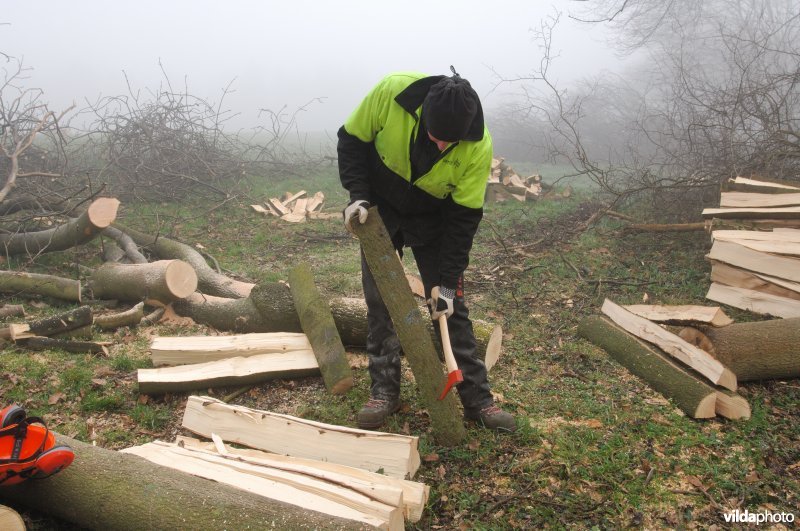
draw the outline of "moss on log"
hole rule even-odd
[[[641,378],[655,390],[673,401],[680,409],[693,418],[710,418],[715,416],[716,389],[701,381],[687,370],[670,360],[667,354],[633,336],[606,318],[598,316],[586,317],[579,325],[577,334],[603,349],[614,359],[635,375]]]
[[[50,275],[8,271],[0,271],[0,292],[24,295],[39,295],[81,303],[81,285],[80,281]]]
[[[353,377],[340,336],[328,304],[323,300],[315,284],[310,267],[306,264],[299,264],[289,272],[290,289],[302,328],[312,346],[312,350],[317,360],[326,388],[333,394],[343,394],[353,387]]]
[[[391,316],[398,338],[414,375],[421,399],[431,418],[433,434],[438,443],[447,446],[457,445],[465,438],[466,432],[454,395],[449,393],[443,400],[437,400],[446,385],[446,379],[433,342],[428,331],[430,316],[423,315],[415,301],[401,264],[377,209],[372,206],[365,224],[353,223],[353,230],[360,241],[363,252],[380,294]]]

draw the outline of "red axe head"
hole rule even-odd
[[[459,369],[449,373],[446,385],[438,400],[443,400],[448,393],[452,388],[456,384],[463,382],[463,376],[462,371]]]

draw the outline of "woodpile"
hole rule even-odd
[[[310,421],[292,416],[227,404],[209,397],[192,396],[188,400],[182,423],[183,428],[210,440],[205,442],[196,438],[179,436],[175,443],[157,441],[123,450],[121,453],[137,455],[153,463],[249,492],[270,500],[288,504],[300,511],[309,513],[309,522],[320,513],[353,522],[353,526],[392,530],[404,530],[406,521],[418,522],[429,497],[429,486],[411,480],[420,465],[417,437],[362,430]],[[247,446],[243,448],[230,447],[226,442]]]
[[[300,223],[306,221],[306,219],[328,219],[337,218],[342,215],[338,213],[323,213],[322,210],[324,203],[325,195],[321,192],[317,192],[309,198],[305,189],[295,193],[286,192],[281,199],[274,197],[270,198],[262,204],[257,204],[251,205],[251,208],[257,212],[267,215],[278,217],[284,221],[294,223]]]
[[[712,264],[711,285],[707,295],[708,299],[742,309],[783,318],[800,317],[800,186],[785,183],[762,181],[737,177],[725,186],[721,195],[720,208],[704,209],[703,215],[711,232],[713,246],[706,257]]]
[[[486,193],[486,202],[499,202],[511,199],[523,202],[537,200],[542,195],[543,185],[540,174],[533,174],[524,178],[520,177],[510,166],[505,163],[503,158],[493,158]]]

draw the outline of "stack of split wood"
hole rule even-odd
[[[712,263],[712,284],[707,295],[709,299],[753,312],[785,318],[800,317],[800,186],[783,183],[760,181],[738,177],[726,185],[721,195],[720,208],[704,210],[703,214],[711,231],[713,246],[707,257]]]
[[[543,183],[540,175],[534,174],[524,178],[520,177],[510,166],[505,163],[503,158],[494,158],[492,164],[486,192],[486,202],[498,202],[513,198],[519,201],[535,201],[541,196]]]
[[[204,441],[189,437],[179,437],[175,443],[155,442],[127,449],[122,452],[137,455],[159,465],[178,470],[287,504],[294,521],[302,521],[304,513],[310,522],[321,514],[350,521],[354,526],[394,530],[404,530],[405,521],[418,522],[429,496],[429,486],[411,480],[420,465],[417,437],[361,430],[310,421],[291,416],[226,404],[212,398],[193,396],[188,400],[183,420],[184,428],[211,441]],[[225,442],[248,446],[244,449],[230,447]]]
[[[258,204],[251,205],[251,208],[260,213],[267,215],[275,216],[285,221],[293,223],[298,223],[303,222],[307,219],[325,219],[339,217],[341,214],[331,213],[325,213],[321,212],[323,207],[325,197],[322,192],[318,192],[309,198],[305,189],[293,194],[287,191],[281,199],[276,197],[270,198],[262,205]]]

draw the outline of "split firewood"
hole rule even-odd
[[[0,270],[0,292],[30,295],[39,295],[80,303],[82,296],[80,281],[50,275]]]
[[[770,194],[743,192],[721,192],[720,208],[768,208],[800,206],[800,191],[793,193]]]
[[[736,372],[739,381],[747,381],[767,379],[787,379],[800,377],[800,317],[734,324],[721,328],[703,328],[700,332],[705,335],[713,346],[716,358]]]
[[[63,251],[88,242],[98,235],[115,220],[120,202],[114,198],[103,197],[95,200],[84,213],[64,224],[51,229],[35,232],[4,234],[0,234],[0,247],[5,255],[32,254],[43,252]]]
[[[306,206],[306,211],[309,213],[318,211],[322,209],[325,197],[321,191],[317,191],[312,198],[310,198]]]
[[[800,301],[800,283],[788,281],[767,275],[756,273],[721,262],[711,260],[712,265],[711,278],[712,282],[765,293],[781,297]]]
[[[127,311],[111,314],[101,315],[95,316],[94,323],[97,327],[105,330],[109,330],[127,326],[136,326],[141,322],[144,317],[144,302],[140,302]]]
[[[263,497],[294,506],[303,510],[314,511],[345,519],[374,528],[398,531],[404,529],[402,512],[400,508],[377,502],[344,486],[288,472],[226,459],[222,457],[194,452],[174,445],[170,446],[157,443],[150,443],[145,445],[124,449],[123,453],[137,455],[157,464],[259,494]]]
[[[608,319],[598,316],[590,316],[581,321],[578,328],[579,335],[603,349],[614,359],[635,375],[641,378],[655,390],[671,400],[683,411],[692,418],[713,418],[716,414],[717,392],[715,388],[700,380],[658,348],[639,339]]]
[[[795,282],[800,282],[800,260],[793,258],[772,255],[753,250],[737,243],[719,240],[714,242],[710,252],[706,255],[706,259],[719,261],[757,273],[761,273]]]
[[[101,354],[108,357],[109,353],[106,344],[97,342],[62,339],[38,336],[18,340],[27,349],[34,350],[59,349],[75,353],[84,353]]]
[[[370,431],[316,422],[261,410],[229,405],[209,397],[190,396],[188,400],[182,423],[183,427],[199,435],[210,438],[213,432],[224,440],[275,453],[332,462],[376,472],[381,471],[387,475],[399,478],[413,477],[420,465],[417,437]]]
[[[239,459],[256,464],[264,464],[272,467],[286,470],[299,471],[319,477],[332,479],[344,484],[366,485],[364,493],[380,494],[379,490],[371,490],[377,487],[386,487],[399,490],[402,494],[401,501],[404,511],[405,518],[411,522],[419,521],[428,499],[430,488],[423,483],[392,477],[358,468],[325,461],[294,457],[247,448],[223,447],[223,453],[214,442],[207,442],[191,437],[177,436],[176,445],[189,449],[216,453],[230,459]],[[391,492],[379,499],[385,503],[390,503],[388,496],[392,496]]]
[[[232,486],[154,464],[140,457],[95,446],[57,434],[56,443],[69,445],[77,455],[69,468],[43,481],[29,481],[2,490],[4,499],[84,528],[99,529],[225,529],[233,527],[245,529],[343,529],[356,527],[352,521],[278,502]],[[108,507],[114,510],[98,510],[98,507]]]
[[[291,192],[286,192],[286,196],[282,203],[285,207],[294,210],[292,207],[292,203],[297,200],[306,197],[307,193],[304,189],[294,194],[289,193]]]
[[[700,323],[718,327],[730,325],[734,321],[727,316],[721,308],[717,306],[712,307],[693,305],[677,305],[673,306],[655,305],[626,305],[622,307],[634,314],[651,321],[675,325],[682,324]]]
[[[26,338],[33,337],[37,334],[30,333],[30,326],[26,323],[13,323],[0,328],[0,339],[11,341],[15,341]]]
[[[197,276],[197,287],[202,293],[221,297],[240,298],[247,297],[254,284],[239,281],[218,273],[210,267],[203,256],[196,250],[190,246],[162,236],[153,236],[115,224],[116,227],[129,236],[139,245],[153,252],[161,259],[179,259],[191,265]]]
[[[741,177],[737,177],[723,183],[723,191],[733,191],[766,194],[799,193],[800,189],[796,184],[791,184],[787,182],[772,182]]]
[[[287,379],[318,375],[320,371],[316,358],[311,350],[298,350],[290,352],[263,354],[244,357],[229,358],[203,363],[148,369],[138,369],[137,374],[139,392],[143,394],[161,394],[169,392],[179,392],[229,386],[241,386],[260,383],[279,378]]]
[[[731,390],[736,391],[736,375],[728,368],[705,352],[655,324],[628,311],[606,298],[601,311],[626,331],[646,341],[653,343],[679,361],[703,375],[711,382]]]
[[[270,198],[268,201],[268,205],[277,211],[277,215],[282,216],[290,213],[292,211],[285,206],[284,206],[282,202],[277,198]]]
[[[181,260],[161,260],[145,264],[130,264],[106,263],[95,270],[90,279],[90,286],[95,298],[101,298],[131,301],[153,300],[165,304],[184,298],[196,291],[198,282],[197,274],[191,265]]]
[[[307,264],[298,264],[289,273],[290,288],[302,329],[310,342],[325,384],[331,394],[343,394],[353,387],[353,377],[338,330],[329,306],[324,301],[315,284],[311,270]]]
[[[423,405],[428,411],[431,421],[433,434],[440,445],[451,446],[459,444],[466,435],[462,417],[458,410],[454,394],[449,393],[440,401],[439,397],[448,381],[436,356],[436,349],[428,331],[430,317],[421,313],[406,280],[402,265],[376,207],[371,207],[366,222],[362,224],[354,223],[353,229],[361,244],[362,251],[380,293],[394,324],[397,336],[414,375]]]
[[[154,366],[170,366],[203,363],[236,357],[245,357],[263,354],[284,353],[289,353],[297,351],[308,351],[312,349],[311,344],[305,334],[299,333],[282,333],[257,333],[229,336],[192,336],[158,337],[153,338],[150,348],[152,362]]]
[[[751,409],[749,404],[745,398],[736,393],[726,389],[718,389],[715,407],[716,414],[732,420],[749,419],[751,415]]]
[[[254,205],[250,205],[253,210],[259,213],[266,214],[271,214],[271,210],[269,210],[260,205],[256,204],[252,204]]]
[[[800,317],[800,301],[763,292],[736,287],[728,286],[714,282],[710,287],[706,295],[707,299],[742,309],[761,314],[784,318]]]
[[[757,207],[747,208],[707,208],[702,211],[703,218],[707,218],[762,219],[791,219],[795,220],[800,219],[800,206],[794,206],[792,207],[766,208]]]

